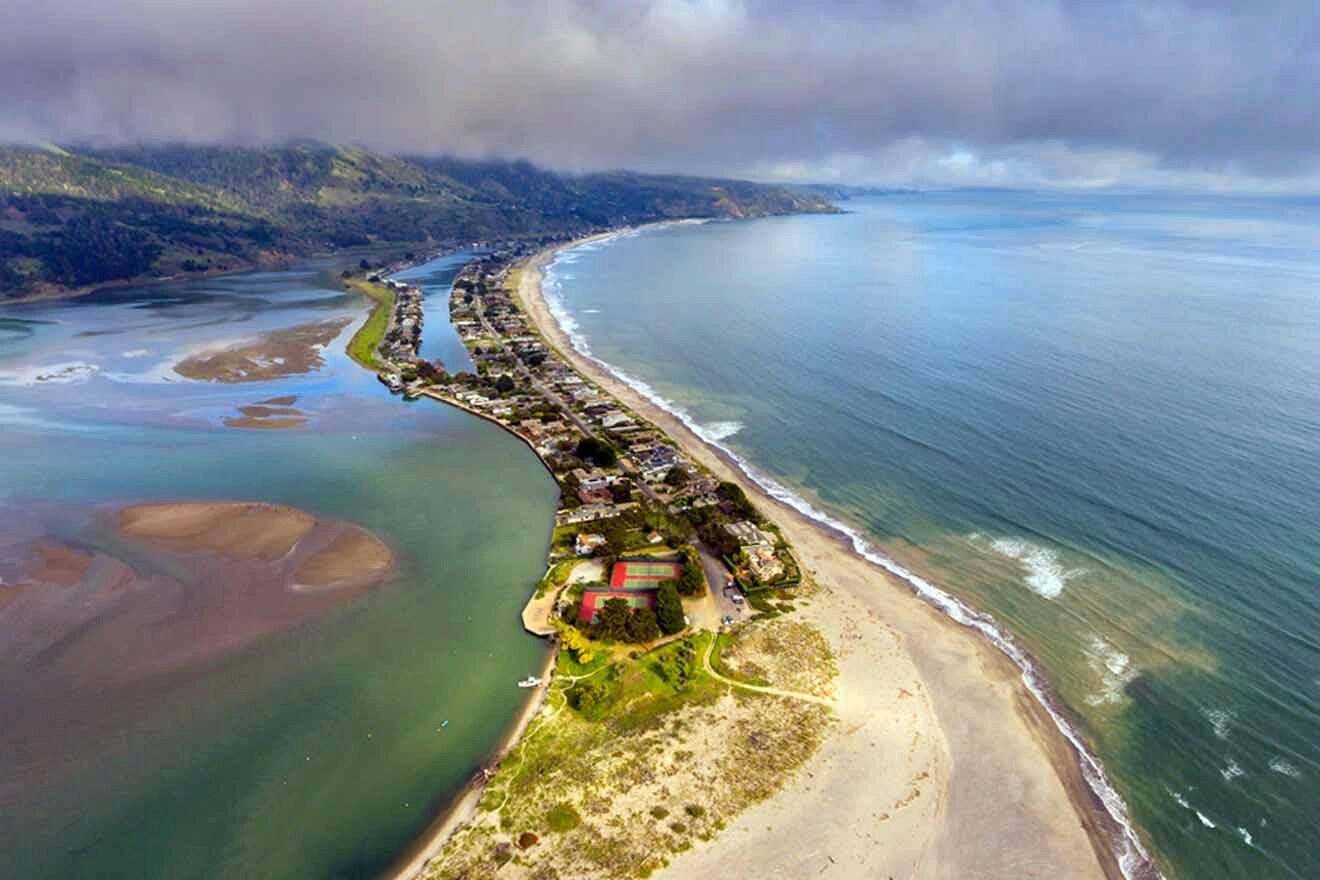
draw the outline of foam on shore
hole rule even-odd
[[[542,273],[542,296],[550,313],[569,340],[575,351],[681,422],[700,439],[732,461],[743,474],[770,496],[807,518],[846,538],[858,555],[907,583],[917,595],[963,626],[980,631],[1021,670],[1023,682],[1077,754],[1083,778],[1118,830],[1109,840],[1123,875],[1130,880],[1162,877],[1140,840],[1121,796],[1113,786],[1100,759],[1089,751],[1081,736],[1064,715],[1061,706],[1030,654],[989,615],[974,610],[956,598],[883,554],[855,527],[821,510],[757,468],[721,441],[729,437],[700,424],[687,410],[663,397],[650,384],[595,356],[566,303],[556,265],[576,262],[574,252],[597,250],[623,238],[672,224],[657,224],[649,227],[629,229],[556,251]]]

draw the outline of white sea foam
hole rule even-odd
[[[1195,813],[1200,822],[1206,827],[1212,829],[1217,827],[1213,821],[1197,809]]]
[[[14,385],[31,387],[41,384],[73,384],[88,381],[99,371],[98,365],[82,362],[64,362],[60,363],[25,367],[18,370],[0,372],[0,385]]]
[[[1230,782],[1234,779],[1245,775],[1245,771],[1238,765],[1234,759],[1230,758],[1226,766],[1220,770],[1221,775],[1226,782]]]
[[[1137,670],[1131,663],[1129,657],[1098,635],[1093,635],[1086,652],[1088,664],[1101,680],[1101,690],[1086,697],[1086,703],[1095,706],[1121,703],[1124,698],[1124,687],[1137,676]]]
[[[1242,838],[1246,845],[1251,846],[1253,845],[1253,839],[1251,834],[1243,827],[1239,826],[1237,830],[1239,834]]]
[[[703,428],[709,436],[717,440],[725,440],[739,433],[745,427],[742,422],[730,420],[710,423]]]
[[[1269,768],[1273,771],[1280,774],[1294,778],[1300,778],[1302,774],[1298,768],[1282,757],[1277,756],[1269,762]]]
[[[1183,795],[1173,790],[1168,790],[1173,798],[1179,805],[1185,809],[1191,809],[1190,803],[1188,801]]]
[[[1222,740],[1228,740],[1231,730],[1230,725],[1235,719],[1235,712],[1219,708],[1206,708],[1202,713],[1210,723],[1215,736]]]
[[[150,356],[150,350],[143,348],[139,348],[121,352],[120,357],[128,359],[137,359]]]
[[[1117,827],[1122,839],[1111,841],[1122,874],[1130,880],[1140,877],[1162,878],[1137,835],[1122,798],[1114,788],[1100,760],[1089,751],[1081,737],[1052,701],[1047,684],[1029,655],[990,616],[971,609],[961,601],[878,551],[857,529],[819,509],[755,467],[713,436],[684,410],[658,394],[647,383],[594,356],[565,303],[562,288],[554,278],[553,267],[574,250],[595,250],[597,243],[560,250],[544,272],[543,293],[547,306],[574,349],[660,408],[670,413],[701,439],[731,459],[743,473],[771,497],[815,521],[846,536],[857,554],[906,582],[917,595],[960,624],[983,634],[1021,670],[1023,682],[1077,754],[1083,777]],[[622,233],[599,241],[602,247],[621,237]]]
[[[1021,539],[1011,538],[997,538],[990,544],[997,553],[1021,563],[1027,572],[1024,581],[1035,593],[1047,598],[1056,598],[1062,593],[1067,581],[1086,572],[1082,569],[1066,570],[1054,550]]]
[[[589,308],[582,310],[582,314],[594,315],[600,313],[600,309]],[[572,276],[564,276],[565,280]]]

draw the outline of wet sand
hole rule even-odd
[[[231,384],[264,381],[315,371],[324,365],[323,348],[331,342],[352,322],[352,318],[342,318],[297,326],[268,333],[253,342],[215,351],[202,352],[184,359],[173,367],[176,373],[190,379]]]
[[[1122,877],[1109,843],[1113,828],[1081,776],[1077,755],[1026,689],[1018,669],[996,647],[919,599],[906,584],[856,554],[845,539],[767,495],[732,460],[701,440],[677,419],[574,350],[541,296],[541,274],[554,252],[549,250],[532,259],[523,274],[519,294],[527,315],[562,356],[611,394],[660,427],[690,455],[723,479],[737,482],[783,530],[821,586],[807,612],[841,656],[839,688],[841,725],[797,780],[769,801],[752,809],[723,834],[678,859],[664,874],[677,878],[737,867],[740,876],[929,877],[935,878],[1043,876],[1077,878]]]
[[[0,535],[18,536],[0,545],[0,700],[10,720],[0,761],[0,805],[34,789],[103,748],[108,748],[165,693],[182,693],[217,660],[352,603],[383,583],[393,567],[393,554],[382,540],[352,523],[320,518],[288,506],[241,502],[176,502],[94,511],[85,544],[47,537],[25,538],[23,523],[0,523]]]

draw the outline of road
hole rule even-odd
[[[700,541],[695,541],[694,545],[699,553],[710,592],[719,617],[731,616],[736,622],[747,616],[746,604],[735,604],[723,590],[729,574],[723,562]]]
[[[503,351],[509,355],[529,385],[547,401],[562,410],[578,430],[586,436],[596,438],[596,434],[591,428],[579,415],[574,408],[541,382],[517,354],[507,347],[504,337],[488,321],[484,312],[485,306],[483,297],[476,297],[477,314],[484,333],[497,341]],[[633,484],[654,503],[662,503],[652,488],[642,480],[640,474],[628,460],[620,458],[621,469],[633,476]],[[558,360],[565,362],[556,354]]]

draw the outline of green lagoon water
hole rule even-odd
[[[404,404],[341,354],[351,327],[325,353],[326,367],[309,375],[243,386],[184,381],[170,369],[183,353],[252,338],[264,330],[365,313],[364,302],[336,291],[313,269],[105,293],[72,302],[0,310],[0,522],[14,523],[36,509],[66,541],[89,535],[88,510],[99,504],[175,499],[243,499],[284,503],[357,522],[387,540],[398,558],[397,574],[364,600],[189,674],[186,686],[166,683],[129,723],[90,744],[87,754],[57,779],[25,779],[10,762],[4,785],[22,793],[0,811],[0,876],[19,878],[317,878],[378,876],[409,846],[489,753],[526,696],[514,683],[540,666],[546,645],[522,632],[518,612],[543,569],[557,493],[553,481],[523,444],[484,422],[431,403]],[[292,393],[313,419],[305,430],[241,431],[220,425],[235,406]]]
[[[850,531],[860,549],[907,576],[933,599],[990,614],[976,623],[1029,653],[1066,721],[1099,757],[1146,849],[1164,873],[1184,878],[1320,878],[1320,202],[966,191],[856,199],[842,216],[795,216],[734,223],[674,224],[566,251],[549,271],[546,292],[576,343],[735,454],[773,493]],[[1132,876],[1141,875],[1136,847],[1119,837]]]

